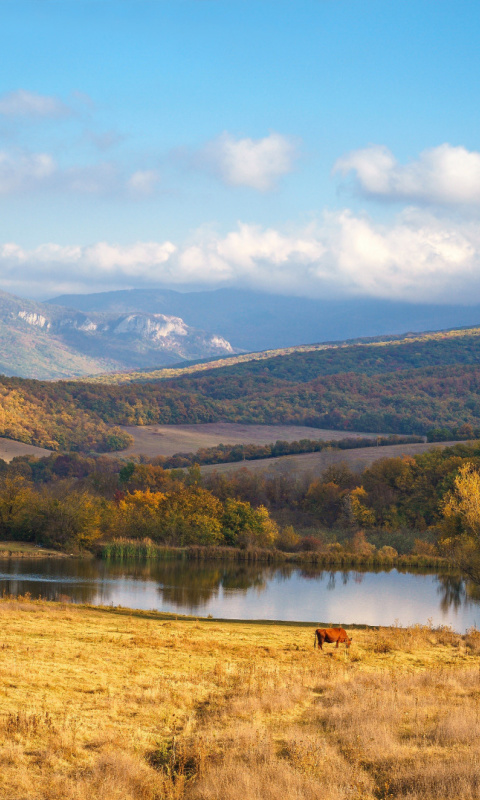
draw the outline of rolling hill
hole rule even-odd
[[[0,379],[0,435],[52,449],[101,450],[119,450],[128,446],[129,436],[114,426],[227,422],[247,424],[297,425],[338,430],[427,435],[433,440],[480,437],[480,329],[474,328],[316,348],[307,347],[289,351],[231,358],[226,366],[218,362],[188,366],[184,371],[148,373],[144,375],[103,377],[102,382],[70,381],[52,383],[4,377]]]

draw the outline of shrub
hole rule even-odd
[[[398,557],[398,551],[394,548],[388,545],[385,545],[378,550],[378,554],[383,558],[394,559]]]
[[[313,536],[306,536],[302,537],[299,545],[299,549],[304,552],[318,552],[323,548],[323,544],[321,540]]]

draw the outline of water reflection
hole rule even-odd
[[[474,584],[470,581],[465,581],[460,575],[452,574],[437,575],[438,586],[437,590],[440,597],[440,608],[446,615],[452,608],[457,611],[463,606],[471,606],[480,605],[480,586]]]
[[[234,618],[300,620],[333,623],[392,624],[396,618],[401,624],[426,623],[429,618],[436,624],[448,624],[461,631],[480,620],[480,588],[464,581],[457,575],[398,571],[320,570],[308,565],[299,568],[292,565],[264,566],[230,562],[191,562],[180,560],[157,562],[108,562],[92,560],[11,559],[0,562],[0,592],[9,595],[29,594],[51,600],[70,598],[74,602],[122,606]]]
[[[227,563],[197,564],[192,568],[192,562],[179,561],[158,564],[151,568],[150,577],[159,583],[158,592],[164,601],[173,605],[180,609],[186,607],[194,609],[206,605],[213,597],[218,597],[221,591],[246,593],[253,588],[258,592],[266,591],[267,581],[272,578],[271,570],[259,567]]]

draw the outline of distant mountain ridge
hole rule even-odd
[[[329,341],[337,341],[392,334],[402,334],[408,331],[431,331],[478,325],[480,321],[480,306],[438,305],[418,304],[367,298],[325,299],[290,297],[241,289],[224,289],[183,293],[169,289],[133,289],[82,295],[64,295],[49,301],[86,312],[106,312],[119,314],[133,312],[168,314],[181,317],[187,324],[203,330],[214,331],[231,343],[235,349],[251,352]]]
[[[0,372],[11,376],[50,379],[96,374],[116,370],[147,368],[234,353],[234,349],[223,336],[196,329],[177,316],[142,312],[114,313],[83,312],[75,309],[23,299],[0,291]]]

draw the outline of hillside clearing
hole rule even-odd
[[[263,425],[228,423],[206,423],[204,424],[178,425],[121,426],[122,430],[134,437],[135,443],[118,454],[121,455],[143,454],[150,457],[161,456],[171,456],[177,453],[193,453],[202,448],[212,447],[221,444],[256,444],[261,445],[273,443],[278,440],[293,442],[303,439],[322,440],[339,440],[347,438],[377,437],[381,434],[339,431],[294,425]]]
[[[459,442],[449,442],[402,444],[344,450],[325,450],[321,452],[286,456],[268,459],[261,459],[242,462],[234,462],[202,466],[201,471],[206,474],[216,471],[220,473],[245,468],[252,471],[271,473],[293,472],[298,475],[308,475],[312,477],[320,477],[329,466],[340,463],[346,463],[354,472],[360,472],[381,458],[391,458],[406,455],[412,456],[423,453],[429,450],[451,446]]]
[[[18,456],[32,455],[39,458],[49,455],[52,451],[45,448],[35,446],[12,440],[4,437],[0,437],[0,458],[7,462]]]
[[[261,800],[375,798],[431,800],[449,797],[475,798],[480,741],[478,718],[479,633],[463,637],[445,628],[434,630],[429,627],[355,630],[349,656],[342,650],[313,650],[313,626],[240,623],[167,618],[155,614],[6,599],[0,602],[2,645],[0,652],[0,797],[4,800],[101,800]]]

